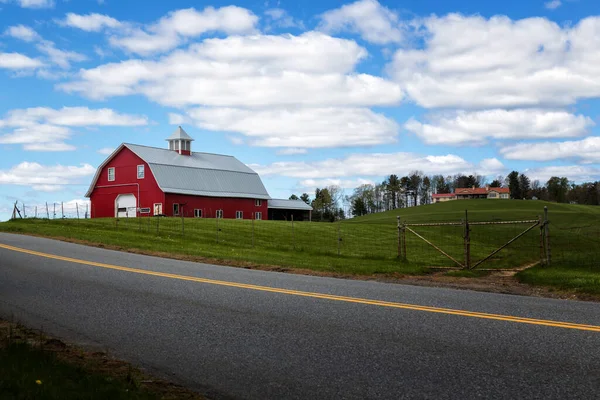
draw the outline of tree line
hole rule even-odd
[[[353,189],[351,194],[346,194],[342,188],[334,185],[316,189],[313,198],[306,192],[300,196],[292,195],[290,199],[301,200],[313,207],[313,221],[333,221],[346,218],[348,216],[359,216],[401,208],[430,204],[432,200],[432,194],[442,194],[453,193],[456,188],[504,187],[509,188],[512,199],[522,199],[527,200],[536,199],[564,203],[571,203],[593,205],[600,205],[600,182],[589,182],[578,184],[571,182],[565,177],[552,177],[544,184],[537,180],[532,180],[524,173],[513,171],[506,176],[498,176],[489,183],[484,176],[476,174],[468,175],[458,174],[450,176],[436,175],[428,176],[420,171],[414,171],[402,178],[392,173],[379,184],[363,184]]]

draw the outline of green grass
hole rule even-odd
[[[58,360],[54,353],[46,352],[29,344],[16,342],[0,348],[0,399],[59,399],[63,400],[76,399],[158,399],[156,395],[139,388],[134,383],[99,373],[93,373],[80,366]]]
[[[582,268],[593,277],[600,275],[600,207],[559,204],[536,201],[469,200],[415,207],[374,214],[337,223],[269,221],[188,219],[170,218],[67,220],[17,220],[0,223],[0,231],[35,234],[53,237],[63,237],[148,252],[159,252],[211,259],[241,264],[272,265],[288,268],[301,268],[330,273],[365,275],[397,273],[408,274],[427,274],[433,266],[457,266],[412,233],[406,233],[407,262],[397,260],[398,250],[397,215],[406,223],[445,222],[458,222],[464,218],[464,210],[468,209],[469,221],[535,220],[543,214],[545,205],[549,210],[553,268],[563,268],[569,278],[561,276],[563,286],[565,279],[573,279],[569,287],[578,288],[579,274]],[[520,267],[534,264],[540,260],[540,231],[536,228],[480,266],[487,269]],[[488,255],[526,229],[527,225],[471,226],[471,254],[472,264]],[[415,231],[433,242],[461,263],[464,259],[463,226],[444,226],[440,227],[413,227]],[[534,284],[556,285],[555,280],[541,277],[544,274],[534,272],[538,278]]]

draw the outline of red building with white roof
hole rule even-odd
[[[91,217],[130,217],[167,215],[174,216],[218,218],[259,219],[269,219],[269,203],[271,199],[258,174],[233,156],[195,152],[191,150],[192,138],[180,126],[168,139],[168,150],[145,146],[123,143],[99,166],[86,195],[91,200]],[[303,201],[299,203],[291,202],[285,203],[289,211],[305,210],[307,206]]]

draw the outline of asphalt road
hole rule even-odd
[[[128,254],[45,239],[0,233],[0,244],[101,264],[90,265],[0,247],[0,314],[80,344],[96,346],[215,398],[278,399],[316,399],[483,398],[596,399],[600,397],[600,304],[592,303],[315,277],[223,267]],[[591,325],[570,327],[562,322]],[[523,320],[514,317],[535,318],[543,322]],[[487,317],[485,313],[504,315]]]

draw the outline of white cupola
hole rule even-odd
[[[180,155],[184,155],[188,156],[191,155],[191,142],[195,140],[189,136],[183,129],[180,125],[174,132],[173,132],[171,136],[166,139],[169,143],[169,150],[177,151]]]

